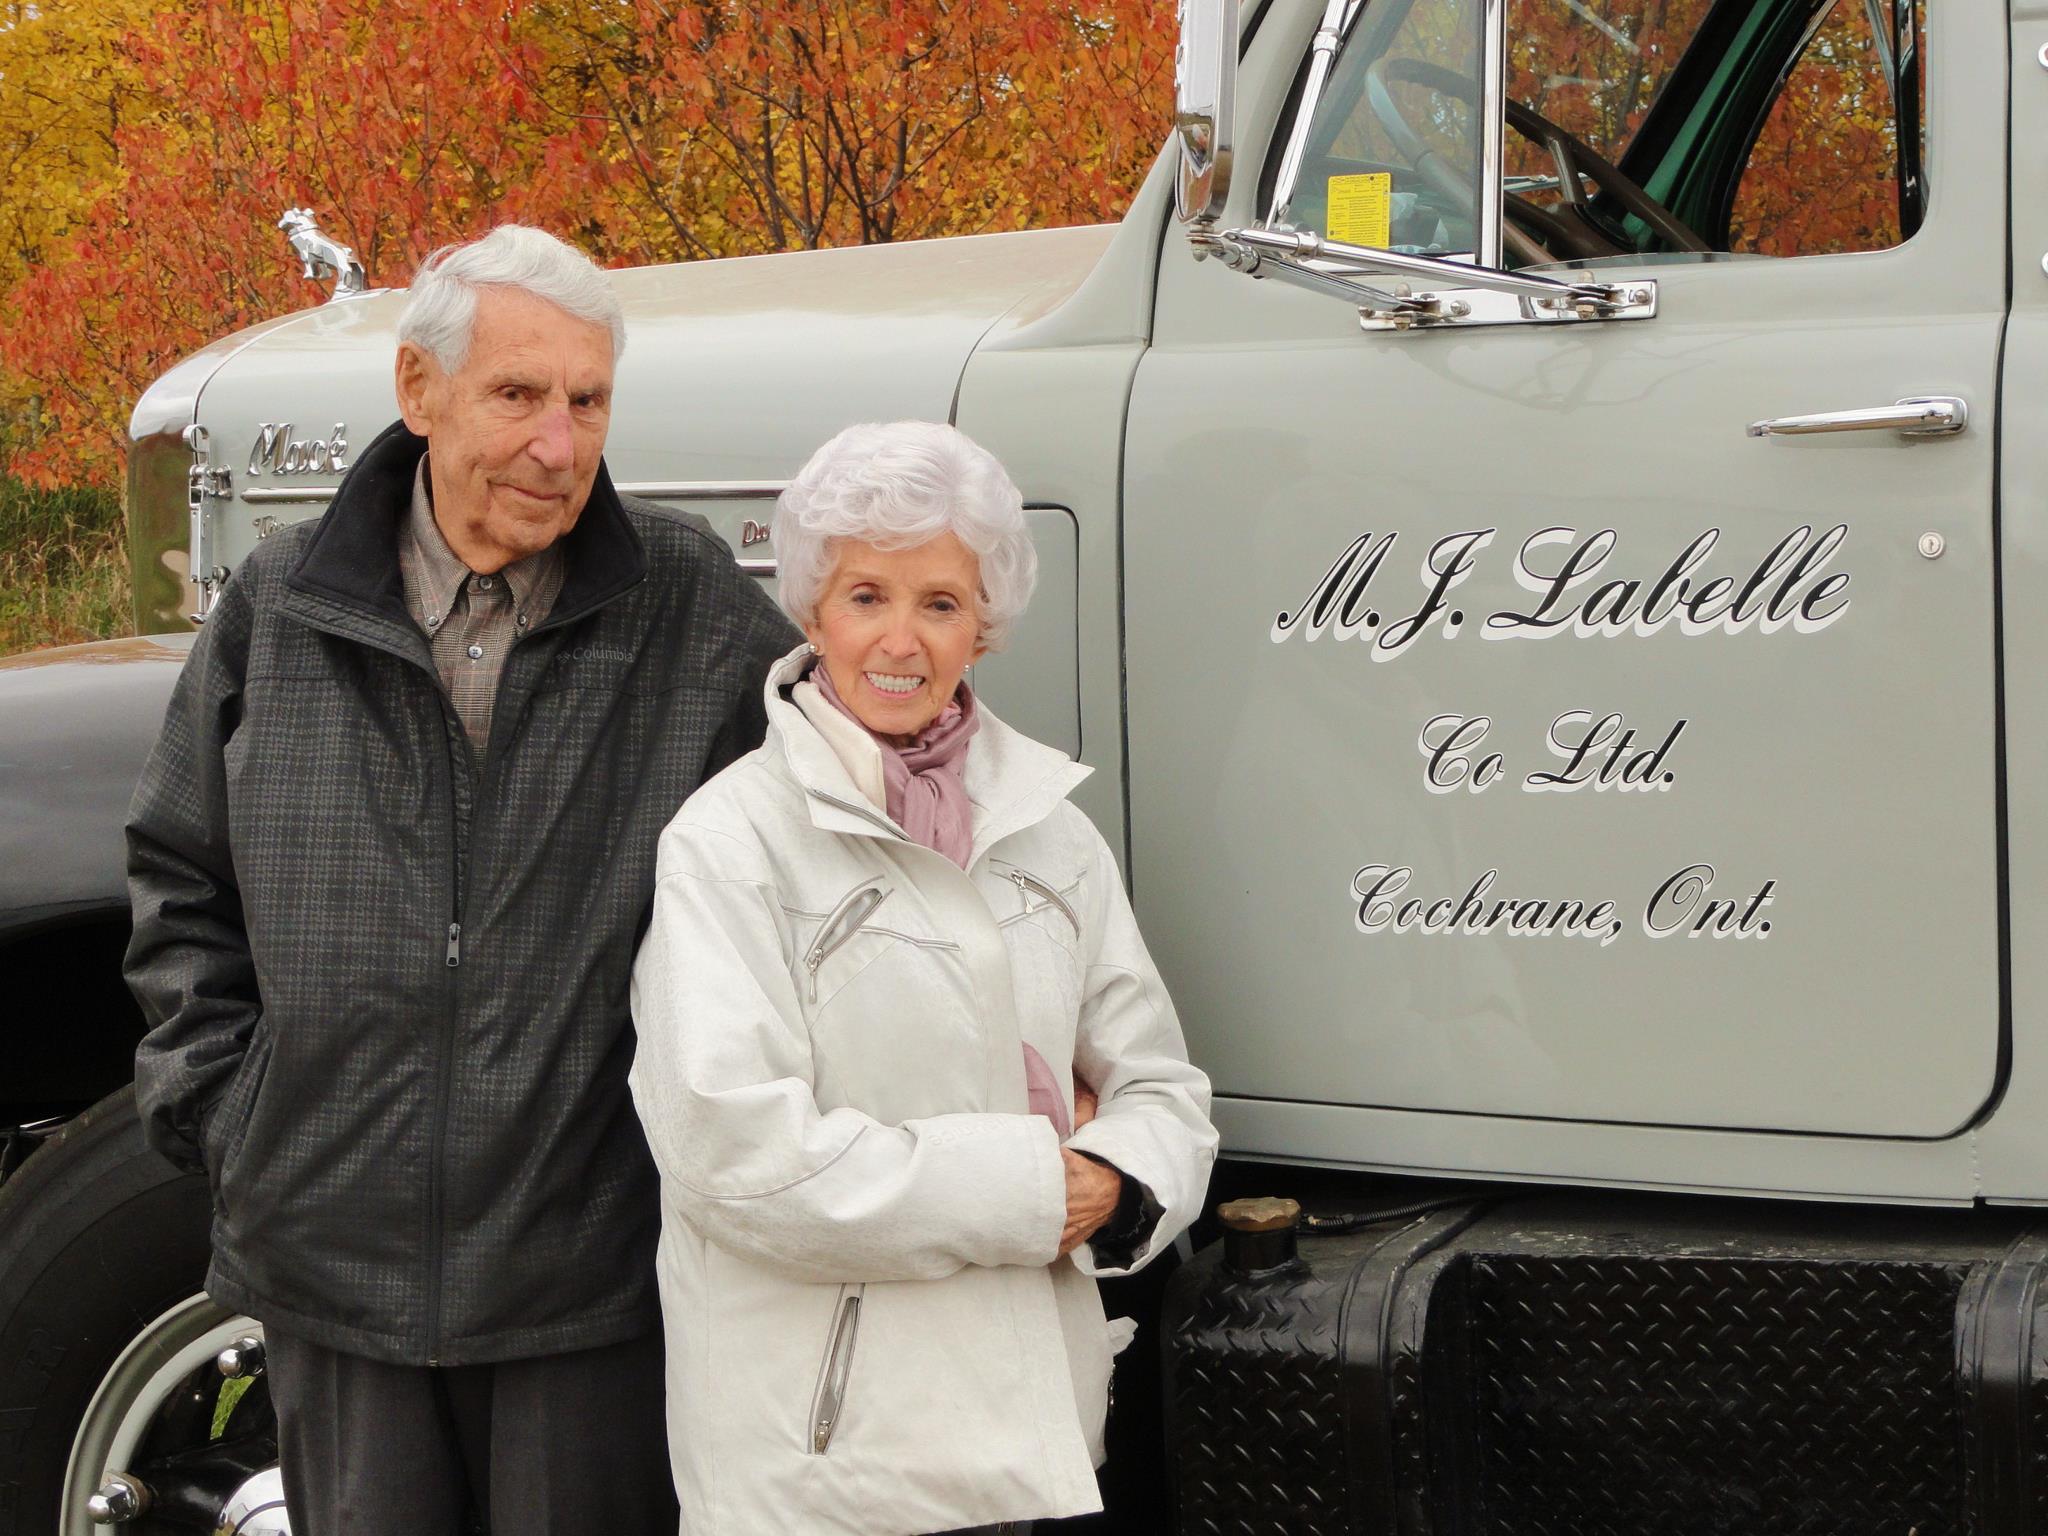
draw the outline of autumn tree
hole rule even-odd
[[[1508,55],[1508,94],[1569,131],[1610,160],[1619,159],[1713,5],[1715,0],[1518,0]],[[1509,136],[1509,174],[1544,174],[1554,170],[1540,146]]]
[[[124,46],[127,34],[149,11],[143,0],[8,0],[0,5],[0,165],[8,166],[11,188],[0,196],[0,334],[13,329],[20,321],[8,298],[27,274],[47,260],[66,235],[121,186],[118,137],[141,99],[133,63]],[[0,448],[39,415],[42,387],[33,377],[0,375]]]
[[[140,101],[140,86],[124,41],[152,8],[141,0],[0,0],[0,159],[19,189],[0,199],[0,294],[47,257],[52,245],[120,183],[118,136]]]
[[[107,130],[112,172],[2,301],[18,322],[0,336],[0,377],[38,381],[35,428],[12,454],[12,472],[49,484],[116,477],[129,403],[167,364],[205,341],[308,300],[273,224],[284,207],[310,204],[381,282],[401,283],[426,250],[512,217],[550,226],[606,262],[669,260],[1105,219],[1118,215],[1162,135],[1170,98],[1171,8],[1108,0],[1078,7],[1039,0],[769,0],[504,0],[419,6],[387,0],[196,0],[100,38],[123,68],[123,111]]]
[[[1896,106],[1884,68],[1880,41],[1865,7],[1837,6],[1814,36],[1798,66],[1791,72],[1757,139],[1731,210],[1731,248],[1774,256],[1879,249],[1899,243],[1904,234],[1899,194],[1899,136]]]
[[[1871,6],[1838,2],[1822,19],[1786,78],[1750,154],[1737,192],[1730,232],[1731,248],[1776,256],[1884,248],[1900,240],[1896,111],[1886,76],[1886,40],[1874,28]],[[1513,0],[1509,7],[1508,92],[1613,161],[1619,161],[1712,8],[1712,0]],[[1509,134],[1505,159],[1509,176],[1545,177],[1556,171],[1543,147]]]
[[[740,254],[1104,220],[1119,215],[1162,135],[1171,98],[1172,8],[1097,0],[1093,7],[1028,0],[768,0],[543,0],[551,32],[569,48],[551,83],[536,88],[560,118],[596,112],[608,125],[613,237],[635,230],[643,258]]]
[[[575,204],[586,180],[580,166],[600,148],[601,122],[553,122],[535,108],[527,80],[547,62],[530,16],[513,9],[455,4],[399,7],[371,0],[214,0],[158,15],[121,39],[149,107],[113,133],[122,174],[7,299],[18,323],[0,343],[0,369],[41,384],[43,413],[31,441],[13,454],[12,472],[43,483],[110,479],[118,473],[128,405],[175,358],[236,327],[303,306],[313,295],[285,260],[275,222],[284,207],[310,204],[383,281],[400,280],[434,246],[529,212],[547,220]]]

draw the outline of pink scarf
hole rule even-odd
[[[963,680],[954,697],[908,746],[898,747],[881,735],[869,731],[881,751],[887,814],[914,842],[939,852],[965,870],[971,857],[973,829],[972,808],[964,788],[963,769],[967,749],[980,724],[973,696]],[[820,662],[807,675],[828,702],[858,724],[859,719],[837,694],[827,668]]]
[[[964,788],[963,769],[967,749],[980,724],[973,695],[963,680],[954,697],[908,746],[898,747],[882,735],[869,731],[881,751],[887,814],[916,843],[935,850],[965,869],[972,855],[972,808]],[[1022,1046],[1030,1111],[1048,1117],[1062,1140],[1071,1134],[1071,1120],[1060,1085],[1040,1053],[1027,1043]],[[836,692],[827,669],[820,661],[807,675],[830,704],[860,725],[859,719]]]

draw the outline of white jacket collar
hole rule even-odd
[[[974,834],[970,868],[997,842],[1045,819],[1092,770],[1008,727],[977,698],[981,724],[966,754],[963,781],[974,810]],[[769,737],[779,744],[794,780],[804,790],[811,821],[821,829],[858,835],[908,839],[856,780],[841,752],[784,692],[796,683],[812,659],[808,644],[794,649],[771,669],[764,688]],[[869,740],[878,772],[880,749]]]
[[[831,748],[865,801],[878,811],[886,811],[886,784],[881,747],[870,732],[826,699],[820,688],[808,677],[788,689],[789,699],[800,709],[805,718]]]

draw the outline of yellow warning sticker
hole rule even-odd
[[[1391,221],[1391,175],[1387,173],[1361,173],[1330,176],[1327,181],[1328,233],[1330,238],[1348,243],[1384,248],[1390,243]]]

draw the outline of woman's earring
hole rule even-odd
[[[815,644],[807,642],[806,647],[807,652],[812,656],[817,656],[821,654]]]

